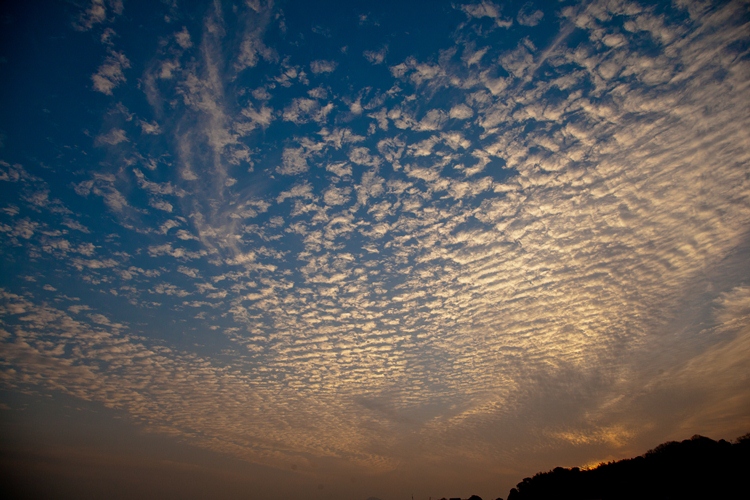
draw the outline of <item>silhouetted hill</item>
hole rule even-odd
[[[526,478],[510,491],[508,500],[556,500],[685,499],[750,499],[750,433],[731,443],[724,440],[717,441],[697,435],[688,440],[664,443],[636,458],[601,464],[594,469],[585,470],[558,467],[551,471],[537,474],[532,478]]]

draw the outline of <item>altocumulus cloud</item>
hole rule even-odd
[[[126,48],[121,4],[94,2],[83,11],[75,27],[95,31],[110,22],[119,35],[91,79],[98,98],[113,101],[90,128],[107,131],[91,139],[86,166],[61,183],[27,157],[0,161],[0,181],[8,194],[0,218],[5,255],[37,262],[24,272],[41,278],[43,263],[60,271],[60,282],[4,280],[1,299],[2,386],[11,392],[56,391],[125,411],[148,429],[178,436],[198,446],[278,468],[332,464],[386,474],[411,461],[445,466],[457,459],[492,471],[498,462],[510,470],[535,454],[574,449],[576,459],[592,461],[640,451],[652,436],[680,437],[686,432],[740,432],[750,395],[732,374],[748,374],[749,316],[746,262],[750,154],[746,2],[712,5],[683,1],[660,9],[634,2],[567,3],[556,10],[481,2],[452,5],[453,29],[433,51],[407,53],[391,37],[324,51],[288,38],[294,17],[270,3],[249,2],[231,16],[218,3],[206,7],[195,26],[180,18],[149,54]],[[656,403],[666,394],[684,395],[667,418]],[[132,319],[134,310],[169,327],[166,334]],[[76,280],[79,297],[66,294],[64,280]],[[96,210],[107,211],[102,222],[88,216]]]

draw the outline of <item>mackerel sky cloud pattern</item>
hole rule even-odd
[[[96,1],[54,6],[43,22],[24,6],[6,7],[14,24],[2,40],[3,71],[0,164],[0,386],[5,412],[23,411],[20,398],[64,397],[117,412],[137,429],[309,481],[322,498],[370,497],[364,476],[388,485],[381,497],[414,488],[437,497],[479,488],[496,497],[527,474],[556,465],[582,465],[637,454],[660,442],[699,433],[722,439],[745,434],[750,423],[750,239],[750,71],[747,2],[505,2],[371,3],[314,7],[303,2],[144,2]],[[47,52],[36,56],[26,45],[35,36]]]

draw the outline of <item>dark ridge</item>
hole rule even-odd
[[[685,441],[663,443],[639,457],[601,464],[593,469],[566,468],[558,467],[551,471],[537,474],[531,478],[526,478],[510,491],[507,500],[604,500],[637,499],[750,499],[750,434],[746,434],[732,443],[723,440],[717,441],[697,435]]]

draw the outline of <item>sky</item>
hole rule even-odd
[[[0,458],[8,486],[30,497],[403,499],[505,495],[521,478],[558,466],[588,466],[641,454],[660,443],[700,435],[731,440],[750,431],[750,4],[746,1],[422,1],[40,0],[2,3],[0,14]]]

